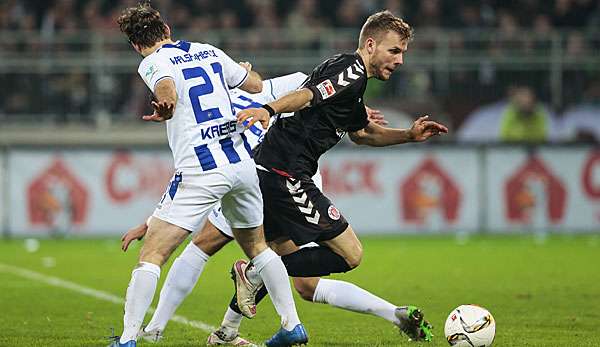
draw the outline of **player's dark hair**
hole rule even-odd
[[[388,10],[384,10],[373,14],[367,18],[367,19],[361,30],[359,38],[359,47],[364,47],[366,41],[369,37],[378,39],[389,31],[393,31],[399,34],[403,40],[411,40],[413,36],[413,31],[409,24],[402,20],[401,18],[397,17]]]
[[[128,38],[129,42],[140,46],[144,48],[151,47],[157,42],[169,38],[169,32],[165,23],[162,19],[159,12],[150,5],[149,1],[142,1],[137,6],[126,8],[121,14],[117,20],[121,30]]]

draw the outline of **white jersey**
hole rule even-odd
[[[165,78],[172,78],[175,84],[178,98],[173,117],[167,121],[167,132],[169,145],[173,153],[175,170],[183,172],[190,171],[195,172],[206,171],[252,158],[251,149],[243,132],[244,127],[237,124],[235,113],[229,95],[229,89],[242,85],[248,77],[247,71],[218,48],[208,44],[178,41],[174,44],[166,44],[142,60],[138,72],[152,92],[159,81]]]
[[[259,108],[263,105],[282,97],[297,89],[301,86],[308,76],[301,72],[298,72],[263,81],[263,85],[262,92],[254,94],[243,91],[237,88],[230,91],[231,100],[237,114],[238,111],[249,108]],[[244,132],[252,149],[263,141],[266,130],[257,122]],[[271,123],[277,119],[273,116]]]

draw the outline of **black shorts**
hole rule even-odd
[[[319,242],[333,239],[347,229],[348,223],[339,211],[314,183],[311,179],[296,179],[269,172],[258,170],[261,191],[264,203],[264,226],[266,241],[273,241],[282,237],[291,239],[298,246],[313,242]]]

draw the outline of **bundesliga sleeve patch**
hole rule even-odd
[[[323,100],[328,98],[335,94],[336,92],[331,81],[328,79],[315,86],[319,91],[321,95]]]

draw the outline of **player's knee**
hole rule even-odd
[[[302,299],[312,302],[313,300],[315,289],[315,285],[309,281],[305,281],[305,280],[300,279],[298,280],[294,280],[294,286],[296,290]]]
[[[140,262],[147,262],[159,265],[160,266],[164,265],[170,256],[170,252],[158,249],[152,249],[150,250],[146,249],[142,249],[139,259]]]
[[[355,246],[353,250],[345,255],[344,258],[351,269],[353,269],[359,266],[362,260],[363,254],[362,246],[360,244]]]

